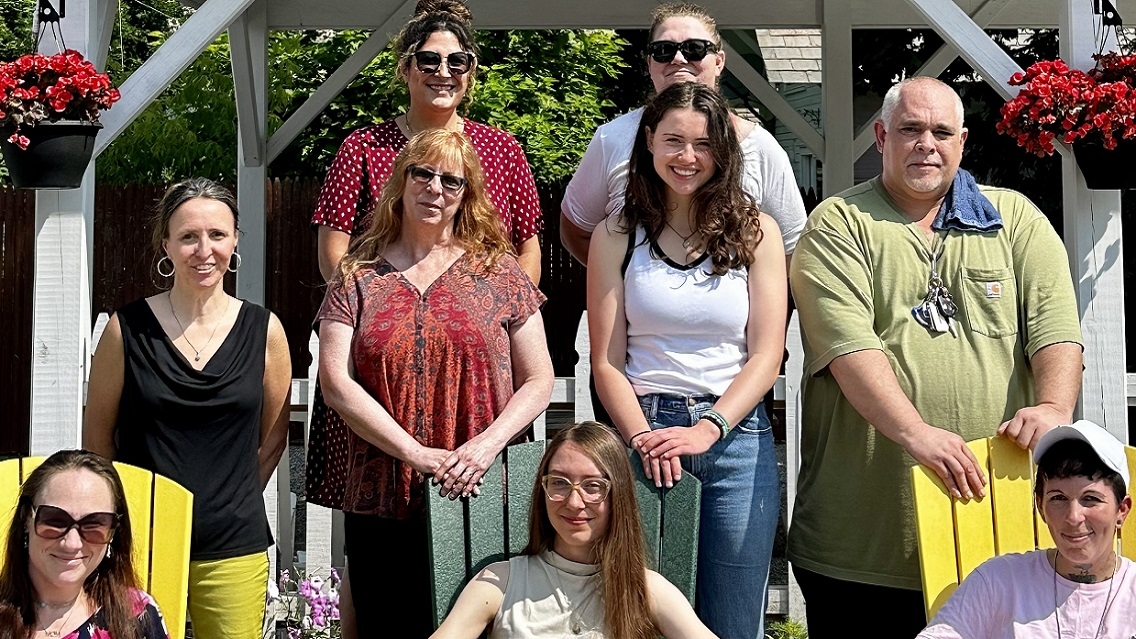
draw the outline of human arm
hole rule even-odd
[[[589,246],[592,233],[581,228],[569,219],[562,211],[560,218],[559,234],[561,243],[571,256],[587,267],[589,254]]]
[[[761,227],[764,233],[763,239],[754,250],[753,261],[748,270],[749,318],[746,328],[746,339],[748,358],[742,368],[713,407],[731,425],[736,425],[763,399],[776,380],[784,353],[787,307],[787,280],[783,248],[778,227],[771,217],[761,214]],[[635,447],[642,452],[665,460],[680,456],[704,453],[720,438],[720,430],[712,423],[703,418],[692,428],[661,429],[636,439]]]
[[[124,381],[125,359],[123,337],[118,315],[114,313],[104,329],[92,359],[88,385],[82,437],[83,448],[112,461],[116,454],[115,432]]]
[[[592,372],[600,398],[625,442],[638,435],[650,431],[650,426],[640,408],[635,392],[625,374],[627,350],[627,324],[624,305],[624,280],[621,270],[631,229],[625,231],[621,229],[622,219],[612,216],[597,226],[591,240],[587,273],[587,309]],[[680,477],[681,469],[679,458],[673,458],[667,464],[659,458],[646,455],[639,451],[646,476],[655,480],[656,486],[671,485]]]
[[[405,431],[377,401],[354,379],[351,363],[351,346],[354,330],[352,326],[329,320],[320,321],[319,332],[320,347],[319,374],[325,401],[329,407],[337,411],[351,429],[358,435],[384,452],[406,463],[425,475],[431,475],[451,452],[444,449],[425,447]]]
[[[431,639],[477,639],[494,619],[503,602],[504,594],[510,575],[508,561],[491,564],[486,567],[464,587],[458,599],[439,628],[431,635]]]
[[[290,419],[291,364],[287,336],[278,318],[270,313],[267,338],[263,382],[263,400],[260,430],[260,442],[258,450],[258,472],[262,488],[266,487],[287,445],[289,417]]]
[[[318,229],[317,236],[317,245],[319,268],[324,281],[330,281],[335,275],[338,264],[347,251],[350,243],[350,234],[322,224]]]
[[[516,323],[510,329],[510,353],[515,391],[493,423],[484,431],[455,449],[434,472],[435,481],[442,483],[441,493],[451,496],[477,494],[479,481],[499,453],[537,417],[549,405],[554,377],[553,368],[547,346],[541,313],[537,311],[524,320]]]
[[[918,462],[934,471],[956,498],[972,498],[975,493],[982,497],[985,493],[986,477],[973,454],[959,435],[926,423],[903,391],[887,357],[882,350],[866,349],[842,355],[832,360],[829,369],[852,407],[879,432],[901,446]]]
[[[1044,434],[1056,426],[1073,422],[1073,414],[1080,391],[1083,371],[1083,356],[1080,344],[1069,342],[1048,345],[1038,350],[1031,359],[1036,390],[1037,401],[1036,405],[1020,408],[1012,418],[999,426],[997,433],[1006,436],[1023,448],[1033,449]]]
[[[535,285],[539,284],[541,273],[541,252],[539,236],[534,235],[521,243],[518,249],[517,260],[521,268]]]
[[[707,628],[697,616],[682,593],[664,577],[655,571],[648,570],[646,582],[650,617],[659,633],[667,639],[716,639],[716,635]]]
[[[562,244],[576,260],[584,266],[588,266],[590,239],[596,226],[605,219],[610,211],[622,209],[622,191],[618,195],[620,201],[618,207],[613,206],[611,189],[613,176],[609,175],[608,163],[605,158],[605,144],[611,145],[610,139],[605,143],[602,126],[595,133],[561,199],[560,238]],[[622,181],[619,185],[622,190],[626,183],[627,159],[630,155],[630,142],[635,139],[632,131],[621,169]],[[615,182],[620,182],[619,178],[615,178]]]

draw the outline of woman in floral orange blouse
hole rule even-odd
[[[429,573],[424,505],[424,479],[430,477],[449,497],[476,495],[481,478],[499,452],[547,407],[554,378],[539,310],[544,298],[516,262],[496,211],[486,196],[484,181],[474,148],[462,134],[439,129],[416,134],[398,159],[376,209],[373,223],[341,262],[317,318],[320,340],[320,375],[328,405],[340,413],[351,428],[344,504],[346,549],[354,575],[368,575],[352,584],[359,630],[359,637],[377,636],[396,617],[411,636],[431,633]]]

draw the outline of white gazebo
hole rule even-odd
[[[104,150],[225,29],[229,34],[239,123],[238,190],[245,236],[241,243],[243,267],[236,283],[240,297],[264,303],[266,166],[354,79],[411,15],[416,0],[182,0],[197,10],[121,87],[122,101],[102,116],[105,128],[97,140],[96,154]],[[1110,11],[1109,0],[788,0],[781,2],[702,0],[722,29],[800,28],[821,29],[822,106],[823,136],[729,45],[728,68],[776,118],[793,131],[823,165],[825,196],[853,186],[853,163],[873,145],[872,122],[853,122],[852,29],[931,27],[947,42],[917,73],[935,76],[960,55],[1007,100],[1017,93],[1006,81],[1019,67],[984,33],[983,28],[1061,28],[1061,56],[1073,66],[1091,68],[1091,53],[1116,46],[1100,42],[1099,10]],[[90,303],[95,174],[93,162],[79,190],[37,193],[33,372],[30,447],[34,455],[78,445],[91,336]],[[1119,191],[1088,191],[1068,148],[1062,148],[1065,240],[1076,287],[1085,341],[1085,374],[1080,412],[1127,442],[1127,391],[1124,341],[1123,260]],[[373,33],[276,132],[268,136],[266,120],[267,33],[287,29],[373,29]],[[655,1],[559,0],[469,0],[479,29],[644,28]],[[104,68],[118,0],[70,0],[61,24],[67,42]],[[799,341],[785,382],[788,411],[793,422],[801,363]],[[1136,20],[1136,0],[1113,0],[1121,14]],[[795,455],[790,454],[789,473],[796,475]]]

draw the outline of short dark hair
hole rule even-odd
[[[1036,498],[1043,498],[1045,481],[1049,479],[1058,479],[1074,477],[1085,477],[1093,481],[1102,480],[1111,487],[1118,503],[1124,499],[1127,489],[1121,475],[1107,466],[1088,443],[1079,439],[1066,439],[1054,443],[1042,456],[1038,463],[1034,489]]]

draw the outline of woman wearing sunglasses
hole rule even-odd
[[[528,544],[520,556],[488,566],[468,584],[433,639],[476,639],[488,627],[490,639],[589,637],[595,639],[653,639],[661,635],[671,639],[707,639],[715,636],[701,623],[680,591],[657,573],[646,568],[643,537],[630,466],[623,444],[611,429],[596,422],[585,422],[564,428],[547,446],[532,491]]]
[[[517,264],[488,195],[474,147],[465,135],[444,129],[433,129],[416,134],[399,156],[377,203],[373,222],[339,264],[316,320],[320,341],[319,371],[327,404],[347,422],[346,489],[343,500],[346,551],[352,572],[352,596],[359,637],[382,637],[396,624],[404,636],[426,636],[433,630],[424,495],[426,478],[441,485],[441,493],[452,498],[477,494],[481,478],[500,451],[547,407],[554,378],[539,308],[545,299]]]
[[[62,638],[67,639],[169,639],[155,600],[138,588],[132,561],[132,543],[130,522],[123,486],[111,463],[92,453],[71,450],[54,453],[30,474],[22,486],[6,539],[4,564],[0,572],[0,639]]]
[[[563,197],[560,229],[561,241],[573,256],[586,266],[588,257],[588,242],[595,227],[606,217],[622,210],[627,182],[629,157],[643,111],[637,109],[598,128]],[[660,4],[653,12],[647,56],[648,68],[656,93],[678,82],[697,82],[716,89],[726,60],[714,18],[704,8],[688,3]],[[786,256],[791,255],[805,220],[804,205],[787,155],[770,133],[754,123],[730,114],[743,152],[743,188],[754,200],[760,210],[770,215],[781,228]]]
[[[712,631],[726,639],[763,637],[763,616],[770,559],[781,503],[772,429],[762,400],[777,378],[784,347],[787,297],[784,255],[778,225],[741,190],[743,161],[728,105],[718,92],[700,83],[682,82],[663,90],[647,104],[631,155],[631,169],[624,211],[601,224],[592,238],[588,274],[588,314],[592,362],[597,389],[615,424],[657,486],[672,486],[685,470],[702,480],[696,595],[698,615]]]

